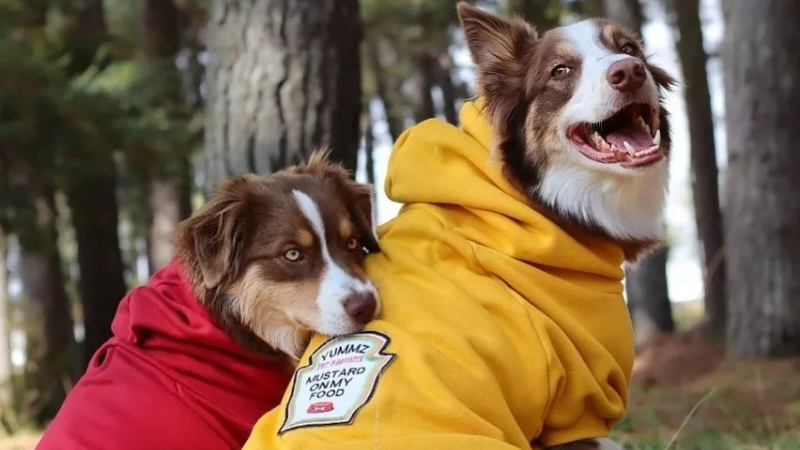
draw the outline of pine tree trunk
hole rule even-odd
[[[174,255],[174,251],[171,238],[179,223],[191,214],[192,168],[189,159],[189,146],[185,148],[175,148],[175,155],[168,155],[169,165],[173,170],[156,170],[153,176],[151,191],[152,222],[150,233],[149,245],[152,262],[151,271],[156,271],[167,265]],[[144,60],[166,73],[169,88],[165,90],[161,102],[174,118],[183,101],[182,86],[180,75],[174,61],[180,48],[179,12],[173,0],[144,0],[141,11],[142,53]]]
[[[718,174],[714,133],[714,126],[706,65],[707,57],[704,47],[698,0],[682,0],[673,3],[679,37],[676,45],[684,75],[684,95],[687,107],[687,117],[690,135],[693,198],[698,236],[702,245],[702,258],[705,276],[705,323],[711,336],[724,338],[726,308],[725,285],[725,266],[723,254],[722,222],[719,201]]]
[[[631,29],[641,36],[642,32],[642,27],[645,20],[641,4],[639,0],[602,0],[602,8],[605,16],[621,25]]]
[[[2,221],[0,221],[0,405],[8,405],[11,398],[10,380],[11,372],[9,322],[8,285],[7,254],[5,236],[5,232],[3,229]],[[5,211],[0,211],[0,218],[4,215]]]
[[[729,304],[727,336],[730,352],[737,358],[800,355],[800,194],[800,166],[797,162],[797,109],[800,102],[800,2],[780,0],[730,0],[730,14],[724,51],[727,112],[727,137],[729,157],[725,188],[725,226],[728,269],[727,286]]]
[[[459,122],[459,117],[456,103],[457,99],[456,89],[453,80],[453,75],[452,70],[453,64],[448,50],[446,48],[438,57],[438,78],[437,82],[442,92],[443,106],[445,119],[452,125],[458,126]]]
[[[33,340],[40,345],[38,354],[28,355],[35,360],[37,369],[35,382],[38,390],[43,396],[35,415],[37,424],[43,424],[54,416],[66,396],[66,386],[71,384],[73,377],[74,332],[70,303],[65,290],[66,281],[62,271],[61,260],[58,248],[57,215],[54,198],[55,189],[52,183],[42,177],[47,171],[35,170],[23,162],[18,161],[14,166],[15,178],[27,188],[29,200],[15,211],[12,227],[18,239],[20,248],[19,269],[25,296],[32,308],[28,310],[42,321],[37,329],[30,330],[36,335]]]
[[[380,59],[379,42],[367,41],[366,46],[367,59],[375,77],[377,95],[380,99],[384,108],[387,125],[393,143],[403,131],[403,122],[402,117],[397,110],[393,99],[386,72]]]
[[[69,173],[65,178],[65,192],[70,210],[77,243],[80,278],[78,285],[83,307],[85,335],[82,352],[84,367],[101,344],[111,337],[110,326],[118,305],[126,292],[118,226],[117,176],[112,151],[76,145],[70,149],[65,165]],[[65,36],[71,58],[69,72],[74,75],[85,71],[93,62],[98,49],[108,39],[102,0],[71,0],[66,3],[65,13],[71,21]]]
[[[626,283],[627,295],[630,309],[635,328],[635,341],[637,348],[655,335],[662,333],[669,333],[675,330],[665,271],[669,249],[664,247],[650,254],[645,261],[636,268],[628,269]]]
[[[417,123],[436,116],[435,104],[432,95],[432,91],[436,77],[436,63],[425,46],[420,45],[414,52],[412,59],[413,66],[414,100],[414,118]]]
[[[656,334],[675,331],[668,289],[667,264],[669,249],[665,248],[646,256],[635,269],[626,268],[626,285],[628,306],[630,311],[635,331],[635,338],[638,345],[645,342]],[[641,34],[644,18],[639,0],[603,0],[603,8],[605,16],[612,20]]]
[[[315,150],[324,145],[330,147],[332,159],[341,162],[349,169],[355,170],[360,136],[361,80],[360,53],[361,27],[357,0],[217,0],[213,3],[209,28],[209,63],[207,73],[208,89],[204,155],[207,193],[213,191],[218,179],[248,172],[267,174],[304,160]]]

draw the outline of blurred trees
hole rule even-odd
[[[126,292],[118,229],[117,174],[112,148],[99,130],[94,129],[98,124],[85,123],[78,125],[86,127],[85,139],[64,141],[62,152],[64,168],[62,179],[64,191],[70,211],[77,247],[77,259],[79,270],[79,289],[83,306],[83,324],[85,332],[82,367],[86,366],[93,354],[111,335],[110,324],[119,302]],[[98,52],[109,40],[103,0],[64,0],[61,4],[61,17],[64,22],[62,51],[67,60],[65,75],[73,78],[85,73],[88,69],[101,70],[110,62],[107,56]]]
[[[731,353],[738,357],[774,357],[800,354],[800,196],[798,192],[800,169],[796,156],[796,109],[800,100],[800,2],[779,0],[725,0],[730,2],[724,47],[727,135],[729,158],[725,187],[726,193],[725,226],[728,270],[727,287],[729,306],[728,340]]]
[[[359,48],[362,34],[358,0],[298,0],[291,2],[268,0],[249,0],[229,1],[213,1],[210,23],[207,112],[204,156],[205,160],[206,192],[213,191],[218,179],[247,172],[269,173],[306,159],[312,151],[325,144],[332,148],[331,157],[351,169],[356,168],[361,104],[361,72]]]
[[[710,337],[720,338],[724,336],[726,315],[725,278],[725,267],[723,249],[722,218],[720,208],[715,138],[707,69],[707,56],[704,46],[699,0],[670,0],[669,5],[673,12],[677,37],[676,46],[683,73],[683,87],[687,110],[687,121],[689,125],[693,200],[698,237],[701,244],[701,259],[704,275],[705,330]]]

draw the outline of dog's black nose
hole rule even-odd
[[[647,75],[645,66],[640,60],[633,58],[628,58],[614,63],[609,67],[607,75],[608,82],[614,89],[623,92],[630,92],[639,88],[644,84]]]
[[[374,314],[377,306],[377,302],[373,294],[369,293],[354,293],[347,297],[344,303],[344,307],[347,314],[359,324],[364,325],[372,320]]]

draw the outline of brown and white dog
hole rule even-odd
[[[661,241],[663,233],[662,217],[667,191],[670,132],[668,116],[663,104],[664,93],[676,83],[671,76],[649,61],[641,41],[636,34],[604,19],[592,19],[557,28],[539,36],[531,25],[520,19],[503,19],[462,2],[457,6],[467,43],[477,68],[477,93],[485,98],[487,112],[497,136],[494,156],[500,159],[506,177],[530,198],[535,206],[566,228],[574,227],[607,237],[621,244],[629,261],[633,261]],[[555,447],[563,450],[618,449],[619,445],[608,439],[595,439]]]
[[[663,105],[663,94],[676,83],[669,74],[649,61],[641,41],[636,34],[604,19],[591,19],[554,29],[539,37],[533,27],[521,19],[503,19],[462,2],[458,8],[468,46],[477,67],[477,90],[486,100],[486,106],[498,138],[496,155],[502,160],[505,174],[519,188],[561,222],[604,235],[623,245],[628,259],[633,261],[649,248],[661,241],[663,233],[662,217],[667,191],[670,132],[668,114]]]
[[[307,165],[295,167],[268,177],[245,175],[222,182],[215,197],[180,225],[175,240],[179,257],[122,300],[112,325],[113,337],[96,352],[85,374],[74,387],[36,449],[41,450],[72,448],[132,450],[149,449],[241,449],[257,418],[280,402],[293,370],[313,331],[336,336],[359,331],[381,311],[376,289],[361,268],[366,253],[378,251],[372,220],[371,187],[351,182],[343,168],[329,163],[323,153],[316,153]]]
[[[372,217],[372,187],[349,181],[347,170],[327,162],[327,151],[313,153],[307,165],[293,167],[267,177],[250,174],[223,181],[216,196],[179,227],[175,239],[178,256],[185,264],[185,269],[197,292],[198,298],[234,338],[247,347],[276,349],[295,360],[299,358],[313,332],[334,336],[356,332],[379,313],[380,306],[376,289],[368,280],[362,268],[365,254],[379,250]]]

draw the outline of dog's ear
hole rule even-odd
[[[463,28],[466,43],[476,65],[480,68],[495,66],[521,65],[520,56],[525,47],[536,41],[537,37],[536,31],[530,24],[519,18],[506,19],[484,11],[466,2],[459,2],[457,8],[458,16]]]
[[[466,43],[476,67],[476,83],[478,95],[484,97],[489,113],[496,125],[506,122],[525,93],[526,78],[529,72],[537,37],[535,29],[525,21],[519,18],[507,19],[496,16],[464,2],[459,2],[458,7],[458,15],[463,28]]]
[[[216,196],[204,205],[191,217],[180,224],[177,234],[182,253],[196,262],[203,277],[203,283],[207,289],[214,289],[227,277],[233,279],[237,278],[242,267],[242,254],[244,246],[246,219],[246,205],[249,187],[255,175],[244,175],[221,181],[218,187]]]
[[[362,246],[370,253],[376,253],[380,251],[373,214],[373,189],[371,185],[367,184],[357,183],[350,181],[344,187],[349,191],[352,202],[350,206],[350,213],[357,229]]]

